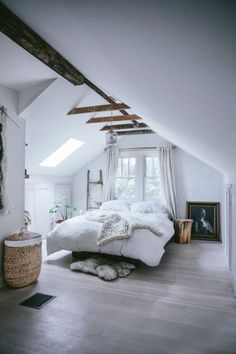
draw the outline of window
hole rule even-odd
[[[117,177],[116,178],[115,195],[117,199],[125,199],[131,202],[137,200],[162,199],[162,193],[160,179],[160,173],[158,157],[150,152],[148,155],[143,152],[136,152],[135,154],[123,153],[118,159]]]
[[[47,167],[55,167],[68,157],[80,147],[85,143],[81,141],[73,138],[71,138],[62,145],[48,157],[43,161],[40,164],[40,166]]]
[[[146,156],[145,159],[145,168],[144,189],[144,198],[145,200],[150,199],[160,199],[162,193],[161,189],[160,176],[160,172],[158,158],[157,156]]]
[[[135,197],[136,193],[136,158],[132,157],[120,157],[118,160],[118,164],[116,182],[115,192],[116,198],[120,199],[129,198],[127,199],[132,199]]]

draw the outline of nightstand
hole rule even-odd
[[[193,219],[176,219],[175,224],[175,228],[176,232],[175,233],[175,238],[176,242],[181,244],[190,243],[191,241],[191,235]]]

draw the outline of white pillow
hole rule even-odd
[[[100,211],[111,211],[126,212],[130,212],[130,208],[128,203],[118,200],[111,200],[113,201],[108,201],[103,203],[100,208]]]
[[[163,205],[155,201],[139,201],[141,202],[136,202],[131,205],[131,212],[136,213],[161,213],[165,212],[165,209]]]

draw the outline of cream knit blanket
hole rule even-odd
[[[148,220],[146,221],[131,215],[132,214],[122,215],[122,216],[116,213],[108,214],[87,215],[87,219],[91,221],[101,222],[103,224],[100,232],[97,238],[97,243],[100,247],[114,240],[120,240],[127,239],[131,237],[135,229],[148,229],[160,237],[163,234],[160,228],[154,223]]]

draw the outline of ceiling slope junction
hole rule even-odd
[[[3,3],[55,49],[87,78],[88,82],[92,82],[112,97],[117,97],[119,102],[124,102],[132,108],[132,112],[143,118],[145,123],[160,135],[229,176],[231,180],[236,179],[236,159],[234,151],[236,150],[236,121],[235,117],[236,105],[236,46],[235,42],[236,26],[236,3],[231,1],[182,1],[176,2],[160,0],[142,2],[122,0],[118,2],[108,1],[46,1],[34,2],[27,0],[16,1],[12,0],[4,0]],[[69,105],[69,99],[65,101],[66,114],[74,107],[96,104],[96,100],[80,102],[74,98]],[[98,104],[106,104],[100,98]]]

